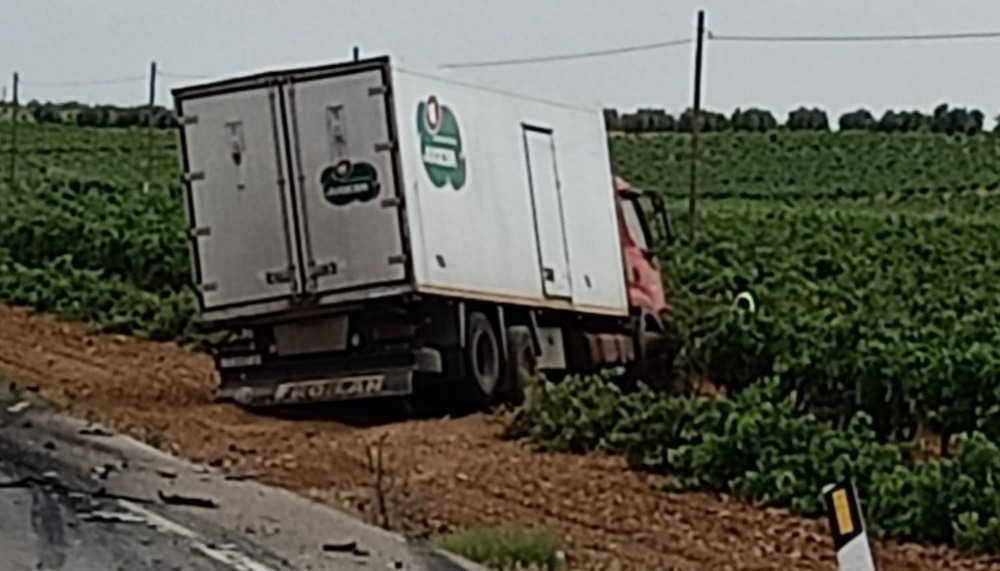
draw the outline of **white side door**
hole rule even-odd
[[[544,294],[549,297],[572,298],[572,289],[566,232],[563,214],[561,190],[558,175],[554,139],[551,131],[525,126],[523,132],[528,176],[531,194]]]

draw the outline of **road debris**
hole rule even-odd
[[[92,472],[96,478],[103,480],[107,478],[112,472],[119,470],[119,467],[113,464],[106,463],[95,466],[92,470]]]
[[[0,482],[0,489],[11,488],[24,488],[30,486],[33,482],[37,483],[34,478],[28,477],[23,477],[21,478],[16,478],[16,479],[4,482]]]
[[[322,548],[324,552],[331,552],[346,553],[353,552],[357,547],[357,542],[354,540],[343,540],[341,541],[329,542],[323,544]]]
[[[360,547],[355,540],[344,539],[346,540],[324,543],[322,547],[322,551],[329,553],[337,553],[348,554],[355,557],[361,558],[368,557],[371,553],[366,549]]]
[[[170,479],[177,479],[177,472],[175,471],[163,469],[156,469],[156,474],[163,478]]]
[[[14,414],[20,413],[30,407],[30,402],[26,401],[21,401],[17,403],[8,407],[7,406],[7,411]]]
[[[82,435],[104,437],[108,437],[113,436],[113,433],[101,427],[97,426],[83,428],[78,432]]]
[[[155,503],[153,500],[109,492],[105,487],[102,487],[90,495],[95,498],[103,498],[128,501],[139,504],[151,504]]]
[[[145,523],[146,519],[138,515],[130,513],[102,511],[95,511],[79,515],[82,521],[102,523]]]
[[[164,493],[161,489],[158,493],[159,498],[165,503],[172,505],[180,505],[193,507],[210,508],[217,508],[218,504],[213,500],[209,498],[204,498],[192,496],[186,496],[178,494],[170,494]]]
[[[54,442],[50,441],[46,441],[43,446],[46,450],[50,450],[51,451],[56,449],[56,446]]]

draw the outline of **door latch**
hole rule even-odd
[[[322,277],[336,274],[338,270],[337,262],[329,262],[327,263],[314,266],[310,271],[310,278],[315,279]]]
[[[287,270],[283,271],[274,271],[265,273],[266,280],[269,285],[273,285],[283,283],[289,283],[293,281],[294,277],[294,272],[291,270]]]

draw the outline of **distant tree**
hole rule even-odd
[[[941,104],[934,110],[931,128],[933,132],[940,133],[953,133],[953,129],[949,109],[947,104]]]
[[[743,111],[737,107],[730,120],[730,126],[733,131],[764,132],[777,129],[777,122],[773,115],[769,111],[753,108]]]
[[[146,124],[145,116],[145,112],[135,108],[119,109],[115,111],[113,120],[111,122],[111,126],[122,128],[136,127]]]
[[[641,132],[642,128],[640,117],[636,114],[629,114],[627,113],[620,116],[621,129],[627,133],[634,133]]]
[[[674,131],[676,127],[676,120],[664,110],[660,109],[641,109],[637,111],[642,118],[647,132],[665,132]]]
[[[899,114],[902,118],[901,123],[901,132],[915,132],[928,130],[931,122],[931,118],[915,110],[908,112],[902,112]]]
[[[729,119],[721,113],[704,110],[700,111],[700,131],[705,132],[719,132],[729,130],[730,126]],[[677,123],[677,131],[689,133],[692,131],[693,121],[692,122],[693,113],[691,109],[686,109],[680,116]]]
[[[790,130],[797,131],[802,130],[825,131],[829,131],[829,121],[825,112],[817,108],[809,109],[801,107],[789,113],[786,123],[786,127]]]
[[[158,113],[155,115],[154,122],[155,127],[162,129],[174,128],[179,126],[174,113],[166,109],[160,109]]]
[[[37,123],[62,123],[63,119],[62,115],[58,108],[52,105],[47,104],[39,107],[36,112],[35,117]]]
[[[676,130],[676,120],[664,110],[658,109],[643,108],[638,110],[634,113],[625,113],[621,115],[619,121],[621,125],[621,129],[626,132],[668,132]]]
[[[605,125],[608,131],[620,131],[622,128],[621,121],[617,109],[603,109]]]
[[[975,134],[980,133],[984,131],[984,127],[985,115],[979,110],[974,110],[970,112],[970,117],[975,128],[975,133],[968,133],[971,134]]]
[[[92,107],[82,107],[76,116],[77,124],[83,127],[97,127],[101,126],[102,116],[101,112],[97,109]]]
[[[865,109],[860,109],[843,114],[838,121],[839,127],[841,131],[858,130],[876,130],[878,123],[870,112]]]
[[[899,114],[892,110],[887,110],[878,122],[877,130],[886,133],[897,133],[902,132],[904,122],[904,118]]]
[[[957,134],[974,135],[983,131],[984,115],[981,111],[974,109],[970,111],[964,108],[949,108],[947,104],[942,104],[935,108],[931,129],[933,132],[951,135]]]

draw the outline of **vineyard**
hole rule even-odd
[[[597,449],[625,455],[636,468],[672,474],[676,487],[734,492],[747,499],[816,515],[819,487],[850,472],[857,478],[879,531],[890,537],[947,542],[972,550],[1000,551],[1000,450],[1000,379],[1000,249],[995,192],[1000,185],[1000,136],[986,135],[779,132],[706,135],[698,243],[694,249],[681,241],[662,253],[685,343],[680,366],[694,378],[707,378],[730,393],[726,400],[665,398],[646,393],[625,395],[599,380],[577,379],[548,391],[514,423],[512,435],[525,436],[546,447],[581,452]],[[157,131],[152,148],[153,183],[145,190],[147,134],[136,130],[21,125],[16,183],[11,184],[7,126],[0,129],[0,299],[91,323],[95,328],[165,340],[196,341],[187,244],[174,134]],[[690,146],[685,136],[627,136],[612,140],[618,171],[638,184],[668,194],[677,226],[683,229]],[[747,276],[761,302],[761,310],[749,319],[730,310],[729,281],[736,273]],[[929,440],[940,459],[922,461]]]

